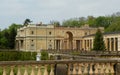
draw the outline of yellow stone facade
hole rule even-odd
[[[120,32],[112,32],[110,33],[103,33],[103,37],[105,46],[107,51],[120,51]],[[84,36],[83,41],[85,42],[84,47],[85,50],[90,50],[94,47],[93,46],[94,35],[87,35],[89,36]]]
[[[69,50],[73,49],[76,50],[74,49],[81,50],[90,50],[93,46],[93,36],[85,37],[86,36],[90,35],[95,34],[98,28],[94,28],[88,26],[90,25],[84,25],[84,26],[79,28],[77,27],[65,27],[59,26],[61,27],[56,27],[52,25],[42,25],[44,24],[38,25],[33,24],[26,26],[25,26],[17,30],[16,43],[16,50],[25,51],[40,51],[42,49],[54,49],[58,50],[62,49],[66,50],[69,49]],[[104,28],[100,27],[99,28],[102,32],[104,32]]]

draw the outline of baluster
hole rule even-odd
[[[27,66],[25,66],[25,70],[24,75],[28,75],[27,68]]]
[[[6,68],[7,67],[3,66],[3,75],[6,75]]]
[[[81,75],[82,75],[81,63],[80,65],[79,63],[78,74]]]
[[[68,75],[72,74],[71,73],[71,64],[68,64]]]
[[[31,75],[35,75],[34,72],[34,65],[32,65],[32,68]]]
[[[95,74],[98,74],[98,63],[96,63],[95,66]]]
[[[50,75],[54,75],[54,67],[52,63],[51,68]]]
[[[109,72],[109,67],[110,69],[109,64],[108,62],[106,65],[106,74],[110,73]]]
[[[93,75],[93,63],[90,63],[90,69],[89,74],[92,75]]]
[[[85,63],[84,66],[84,74],[87,74],[88,72],[88,63]]]
[[[104,73],[105,67],[104,68],[104,63],[101,63],[101,69],[100,67],[101,71],[100,74],[101,72],[101,75],[105,74]]]
[[[17,75],[21,75],[20,66],[18,66],[18,70]]]
[[[45,65],[44,75],[48,75],[48,73],[47,69],[48,65]]]
[[[73,64],[73,73],[71,74],[74,74],[72,75],[77,74],[76,69],[76,64]]]
[[[38,72],[37,75],[41,75],[41,66],[39,64],[38,68]]]
[[[111,63],[111,74],[112,74],[116,73],[114,71],[114,63]]]
[[[11,66],[11,68],[10,75],[14,75],[13,68],[15,67]]]

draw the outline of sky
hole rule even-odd
[[[34,24],[40,23],[41,22],[45,24],[51,23],[49,22],[54,20],[62,22],[63,21],[72,18],[79,17],[96,16],[101,16],[110,15],[117,12],[120,12],[120,0],[0,0],[0,28],[3,29],[7,28],[13,23],[19,24],[23,24],[24,20],[27,18],[28,18],[33,21]]]

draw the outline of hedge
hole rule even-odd
[[[36,54],[38,53],[34,52],[22,52],[18,51],[20,52],[16,51],[0,51],[0,61],[22,61],[31,60],[35,60],[36,58]]]

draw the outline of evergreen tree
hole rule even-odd
[[[93,50],[97,51],[101,51],[105,50],[105,45],[103,40],[103,36],[100,30],[98,29],[95,35],[93,47]]]

